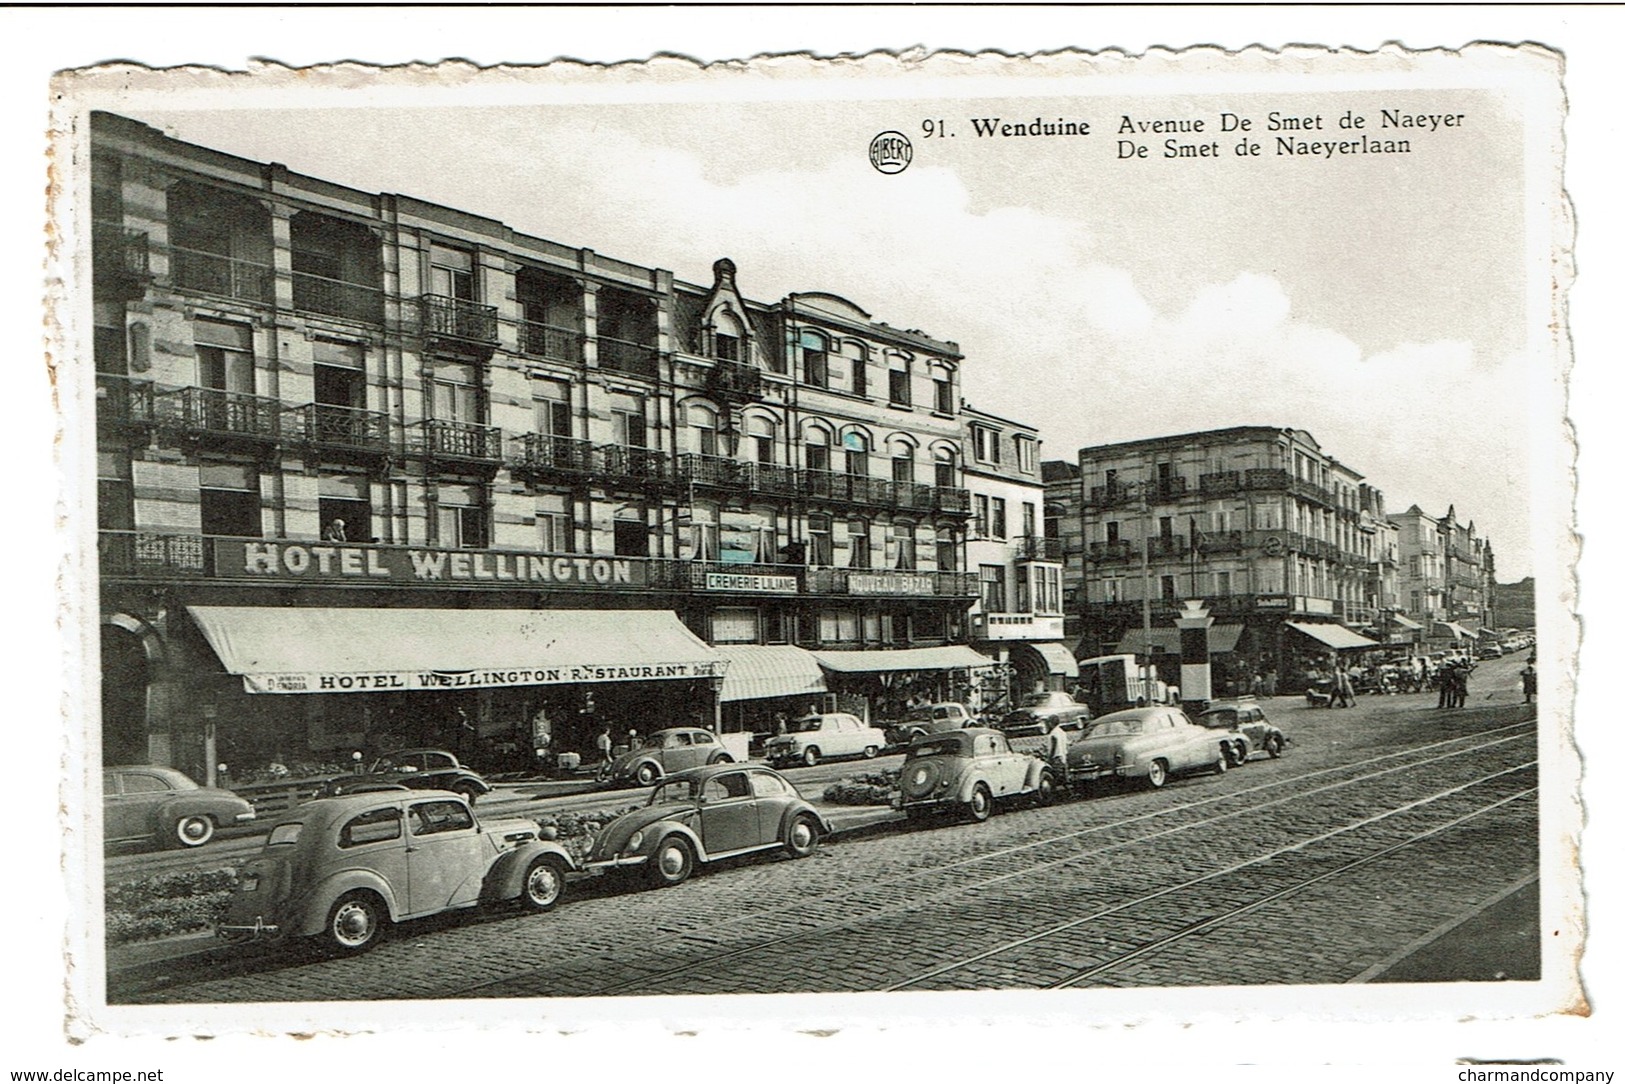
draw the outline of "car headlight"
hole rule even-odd
[[[632,834],[627,841],[624,850],[627,851],[635,851],[641,844],[644,838],[644,832],[640,829]]]

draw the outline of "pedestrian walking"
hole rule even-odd
[[[596,739],[596,744],[599,754],[602,768],[607,769],[611,762],[613,745],[609,724],[605,723],[602,727]]]
[[[1454,706],[1452,702],[1453,696],[1454,680],[1453,676],[1454,666],[1448,663],[1441,666],[1438,670],[1436,676],[1439,695],[1436,710]]]
[[[1531,661],[1520,671],[1520,675],[1525,703],[1531,703],[1536,698],[1537,672]]]
[[[1048,733],[1046,743],[1046,758],[1053,768],[1064,776],[1066,770],[1069,739],[1060,721],[1056,720],[1051,727]]]
[[[1355,706],[1352,678],[1347,668],[1339,664],[1336,669],[1333,676],[1333,706],[1347,708]]]
[[[1468,696],[1468,678],[1474,667],[1463,661],[1456,669],[1454,685],[1454,702],[1452,706],[1458,708],[1465,706]]]

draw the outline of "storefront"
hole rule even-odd
[[[189,606],[189,618],[238,687],[220,679],[211,683],[219,760],[249,766],[304,748],[314,755],[345,756],[420,745],[446,748],[484,771],[533,767],[536,749],[592,755],[596,733],[607,724],[617,744],[634,728],[643,734],[672,724],[716,727],[726,660],[667,611],[360,608]]]
[[[962,702],[974,711],[1009,698],[1009,668],[995,663],[966,645],[862,651],[818,651],[812,653],[826,672],[830,691],[845,710],[851,710],[875,724],[900,719],[912,704],[948,701]]]
[[[1143,660],[1149,659],[1158,679],[1176,687],[1181,681],[1181,649],[1180,630],[1176,628],[1131,629],[1116,646],[1115,654],[1134,654]],[[1246,691],[1254,664],[1237,656],[1245,626],[1238,624],[1216,624],[1208,629],[1208,647],[1214,689],[1227,693]]]
[[[727,669],[720,690],[722,734],[746,733],[761,737],[775,733],[777,716],[782,715],[786,721],[823,708],[830,690],[823,671],[814,653],[792,645],[728,645],[715,648],[725,661]]]

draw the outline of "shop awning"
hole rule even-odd
[[[1453,639],[1478,639],[1477,633],[1473,630],[1454,622],[1446,621],[1434,621],[1435,631],[1434,636],[1438,635],[1437,630],[1442,626]]]
[[[821,694],[828,691],[824,673],[813,653],[795,646],[728,645],[716,648],[728,664],[719,700],[728,702],[807,694]]]
[[[1024,645],[1036,651],[1047,663],[1049,673],[1066,677],[1076,677],[1080,674],[1077,661],[1070,651],[1060,644],[1048,642],[1024,642]]]
[[[1377,642],[1372,640],[1336,623],[1311,623],[1287,621],[1287,626],[1314,639],[1335,650],[1359,649],[1380,646]]]
[[[892,650],[850,651],[824,651],[814,652],[819,665],[830,671],[842,673],[869,673],[920,670],[941,670],[963,668],[976,668],[994,665],[993,661],[964,645]]]
[[[1141,629],[1130,630],[1116,646],[1115,653],[1144,655],[1153,654],[1170,654],[1177,655],[1181,653],[1180,630],[1176,628],[1152,628],[1147,639],[1147,630]],[[1209,654],[1234,652],[1244,627],[1239,624],[1216,624],[1208,629]]]
[[[470,689],[580,683],[716,678],[724,676],[726,660],[666,610],[462,610],[369,608],[193,607],[188,611],[228,672],[241,676],[249,693],[316,693]]]
[[[1394,623],[1404,628],[1412,630],[1419,630],[1423,628],[1422,624],[1399,614],[1393,614],[1392,619]]]

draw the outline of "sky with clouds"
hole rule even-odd
[[[1391,512],[1416,504],[1436,515],[1452,505],[1493,541],[1501,582],[1530,574],[1530,395],[1530,368],[1520,120],[1498,96],[1477,90],[1332,94],[838,101],[783,95],[776,101],[357,109],[129,109],[129,114],[177,137],[365,190],[403,193],[498,218],[518,230],[709,282],[712,261],[731,256],[745,294],[769,302],[795,291],[843,295],[889,323],[958,342],[965,355],[964,393],[977,407],[1039,425],[1047,458],[1074,458],[1079,446],[1248,423],[1300,427],[1383,491]],[[1410,135],[1413,154],[1319,159],[1276,156],[1268,113],[1323,118],[1310,139],[1342,139],[1337,119],[1350,109],[1377,127],[1382,109],[1464,116],[1460,126]],[[1163,160],[1161,136],[1142,136],[1149,158],[1118,159],[1123,121],[1207,117],[1207,132],[1178,138],[1221,144],[1218,158]],[[1090,136],[991,140],[974,135],[972,118],[1089,120]],[[866,161],[869,137],[888,128],[911,135],[915,159],[904,173],[881,176]],[[1221,110],[1250,118],[1262,155],[1242,159],[1231,152],[1241,135],[1212,131]],[[942,120],[952,137],[924,138],[923,120]]]

